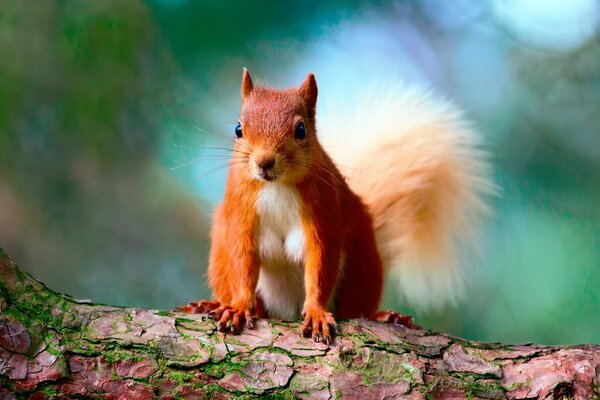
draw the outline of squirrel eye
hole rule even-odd
[[[294,137],[296,139],[304,139],[306,135],[306,128],[303,122],[299,122],[296,127]]]
[[[242,131],[241,124],[238,122],[235,128],[235,133],[238,138],[241,138],[242,136]]]

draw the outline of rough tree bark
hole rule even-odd
[[[0,249],[0,399],[27,398],[35,399],[88,398],[124,399],[151,399],[254,398],[258,397],[327,399],[424,398],[599,398],[600,346],[553,347],[532,345],[508,345],[474,342],[446,335],[359,320],[340,323],[340,333],[333,345],[316,344],[298,336],[298,324],[269,320],[259,321],[256,329],[235,337],[216,332],[214,322],[202,315],[192,316],[175,312],[113,307],[86,303],[52,291],[22,271]]]

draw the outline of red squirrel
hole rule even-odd
[[[219,330],[238,334],[244,325],[252,330],[254,317],[292,320],[303,317],[302,334],[319,342],[330,343],[335,332],[336,320],[363,317],[390,319],[413,327],[411,318],[392,313],[377,313],[382,294],[385,271],[394,270],[406,299],[414,305],[435,305],[446,299],[454,302],[464,283],[464,270],[460,265],[455,244],[472,242],[477,236],[479,222],[488,211],[486,196],[494,191],[485,155],[479,148],[473,129],[448,102],[435,101],[424,91],[399,85],[389,85],[358,96],[356,108],[330,112],[316,130],[317,83],[311,72],[298,88],[276,89],[254,84],[248,71],[244,69],[241,88],[242,102],[224,200],[214,211],[208,278],[216,301],[194,302],[179,309],[188,312],[210,312],[218,321]],[[322,146],[328,140],[328,153]]]

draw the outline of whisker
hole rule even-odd
[[[252,152],[252,149],[245,144],[241,141],[235,140],[234,138],[234,143],[238,142],[236,143],[238,144],[242,147],[250,152]]]
[[[223,105],[223,107],[228,109],[236,114],[238,118],[240,117],[240,113],[235,109],[234,108],[229,106],[225,104],[221,104],[222,107]]]
[[[319,164],[311,164],[307,162],[299,160],[292,160],[294,161],[303,164],[299,164],[309,169],[316,168],[330,176],[332,178],[339,183],[343,183],[342,182],[339,177],[324,166]]]
[[[340,193],[339,188],[324,178],[313,171],[310,171],[308,174],[313,177],[320,180],[322,182],[329,186],[335,193],[339,195]]]
[[[194,128],[204,133],[220,137],[224,137],[223,136],[216,133],[210,132],[204,129],[197,126],[194,126]]]
[[[233,162],[229,162],[220,165],[214,168],[213,168],[206,172],[194,178],[196,180],[202,179],[211,173],[216,172],[216,171],[229,166],[231,165],[235,165],[237,163]]]
[[[202,132],[213,136],[214,137],[221,139],[222,139],[235,143],[235,138],[214,132],[211,132],[199,127],[200,126],[194,126],[194,128]]]
[[[202,160],[195,160],[191,161],[174,166],[169,168],[170,171],[195,164],[201,161]]]
[[[344,179],[339,176],[325,167],[318,165],[317,164],[317,168],[318,168],[322,171],[330,176],[336,181],[341,184],[343,180]]]
[[[304,163],[298,160],[288,160],[290,163],[298,165],[307,168],[307,175],[319,180],[329,186],[335,193],[339,195],[340,193],[339,188],[312,169],[310,168],[315,166],[316,165],[311,165],[307,163]]]
[[[205,150],[213,150],[230,152],[243,154],[246,155],[250,155],[250,152],[245,151],[243,150],[232,148],[219,147],[207,146],[200,146],[194,148]]]
[[[218,170],[228,166],[228,164],[224,164],[214,168],[208,171],[207,172],[195,177],[194,180],[199,180],[205,177],[211,173],[215,172]]]
[[[213,150],[231,151],[236,151],[236,149],[223,147],[222,147],[204,146],[199,148],[202,148],[200,149]]]
[[[244,142],[237,139],[239,138],[227,136],[220,134],[212,132],[210,132],[198,126],[194,126],[194,128],[203,132],[207,134],[215,136],[221,139],[225,139],[233,144],[237,144],[246,150],[247,150],[252,153],[252,149],[246,145]]]
[[[225,155],[221,155],[215,154],[217,155],[208,154],[200,156],[191,160],[187,162],[182,163],[169,168],[169,170],[174,170],[199,163],[205,161],[232,161],[245,160],[248,158],[248,154],[244,153],[239,154]]]
[[[310,169],[315,168],[324,173],[330,177],[339,184],[343,183],[342,182],[342,181],[338,175],[326,168],[326,167],[319,164],[313,164],[305,163],[305,166]]]
[[[237,149],[224,149],[214,148],[214,150],[225,150],[230,152],[231,153],[241,154],[249,156],[252,154],[249,152]],[[210,150],[210,148],[207,148],[207,150]]]

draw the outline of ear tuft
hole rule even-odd
[[[314,117],[318,92],[317,84],[316,81],[315,76],[311,71],[306,77],[302,83],[299,88],[299,93],[303,98],[309,111],[311,118]]]
[[[244,68],[243,71],[241,90],[242,101],[244,101],[248,98],[252,91],[254,86],[252,80],[251,76],[246,68]]]

